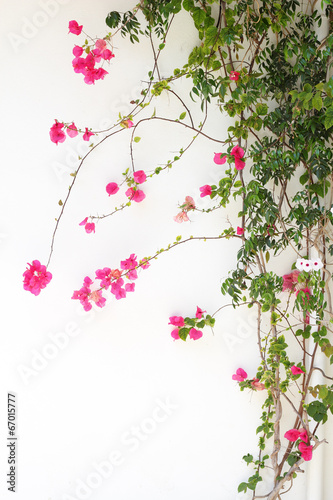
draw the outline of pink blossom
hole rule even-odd
[[[148,262],[147,258],[145,258],[141,260],[140,259],[139,264],[142,269],[146,269],[150,267],[150,263]]]
[[[108,49],[106,49],[102,51],[101,55],[103,59],[109,61],[116,56]]]
[[[83,136],[83,140],[85,141],[89,141],[90,137],[95,134],[91,132],[90,132],[86,126],[85,131],[85,132]]]
[[[211,195],[212,191],[212,189],[210,185],[205,185],[199,188],[201,192],[200,197],[203,197]]]
[[[174,326],[180,327],[184,327],[184,318],[180,316],[173,316],[169,318],[169,324],[170,324]]]
[[[85,226],[85,231],[88,233],[95,232],[95,224],[93,223],[88,223],[88,217],[87,217],[80,223],[78,224],[81,226]]]
[[[260,391],[265,389],[265,384],[264,384],[258,381],[260,380],[256,378],[254,378],[251,383],[251,385],[253,388],[254,389]]]
[[[176,340],[180,339],[179,333],[179,329],[174,329],[173,331],[172,329],[171,336],[172,336],[174,340]]]
[[[137,184],[141,184],[145,182],[146,180],[146,175],[144,171],[143,170],[139,170],[139,171],[134,172],[133,178],[134,176],[134,180]]]
[[[90,293],[89,300],[93,301],[98,307],[104,307],[106,300],[102,295],[102,291],[101,290],[97,290]]]
[[[101,281],[100,286],[106,289],[107,290],[113,281],[118,280],[121,276],[121,271],[117,269],[113,270],[109,268],[105,268],[101,269],[96,270],[96,279],[102,280]]]
[[[114,182],[112,182],[108,184],[107,183],[106,190],[109,196],[112,195],[116,194],[119,190],[118,184]]]
[[[83,226],[81,225],[85,226],[86,222],[87,224],[88,218],[87,216],[81,223],[78,224],[81,226]]]
[[[242,236],[244,233],[244,229],[238,226],[237,229],[237,235]]]
[[[298,375],[303,373],[303,374],[305,373],[302,369],[295,365],[292,365],[294,366],[290,366],[292,367],[290,368],[293,375]]]
[[[298,446],[299,450],[301,453],[301,457],[306,461],[308,461],[312,459],[312,452],[313,446],[305,444],[304,442],[300,442]]]
[[[240,77],[240,73],[236,71],[231,71],[229,76],[230,80],[234,81],[238,81],[239,77]]]
[[[81,46],[75,45],[72,52],[73,52],[73,54],[76,58],[80,57],[83,53],[83,48]]]
[[[89,233],[87,234],[94,232],[95,234],[95,224],[93,223],[86,223],[85,228],[86,233]]]
[[[300,431],[296,429],[291,429],[285,433],[284,436],[287,439],[292,442],[294,442],[298,440],[300,436]]]
[[[72,62],[72,63],[74,70],[75,73],[82,73],[84,72],[86,67],[86,63],[85,58],[79,57],[75,57]]]
[[[130,270],[127,274],[126,274],[128,278],[128,279],[132,280],[136,280],[138,277],[137,270],[135,269]]]
[[[301,273],[298,271],[293,271],[292,273],[285,275],[282,276],[283,280],[283,286],[282,291],[290,290],[294,290],[295,285],[298,283],[298,275]]]
[[[55,119],[55,124],[51,127],[50,132],[49,131],[51,141],[58,145],[59,141],[61,143],[65,141],[66,137],[66,136],[63,130],[64,124],[60,123],[56,120]]]
[[[134,292],[135,288],[135,283],[127,283],[126,285],[125,283],[125,288],[126,292]]]
[[[183,211],[177,214],[177,215],[173,217],[174,221],[176,221],[178,223],[186,222],[190,220],[189,219],[187,213],[188,212]]]
[[[204,313],[207,311],[204,311],[200,308],[197,306],[196,314],[196,318],[199,319],[201,319],[203,314]]]
[[[221,156],[224,154],[222,153],[214,153],[214,162],[217,164],[223,164],[225,163],[227,159],[227,155]]]
[[[134,201],[138,203],[144,200],[146,196],[142,190],[137,189],[129,188],[125,193],[127,197]]]
[[[75,34],[76,35],[80,35],[82,31],[83,25],[79,26],[77,22],[74,20],[73,20],[69,22],[69,33]]]
[[[197,340],[203,336],[203,333],[201,331],[194,328],[191,328],[189,332],[189,335],[190,339]]]
[[[136,255],[135,254],[131,254],[129,258],[124,261],[121,261],[121,269],[124,270],[130,270],[136,268],[138,264],[136,259],[137,259]]]
[[[91,310],[92,306],[90,301],[94,302],[97,306],[101,308],[105,306],[106,299],[102,296],[102,291],[100,290],[91,291],[91,286],[93,282],[89,277],[85,277],[84,280],[83,285],[80,290],[74,291],[72,299],[79,300],[83,307],[85,311]]]
[[[241,170],[244,169],[245,165],[245,161],[242,160],[243,157],[245,153],[243,149],[239,146],[237,145],[233,147],[230,154],[234,156],[235,160],[235,167],[237,170]]]
[[[300,433],[299,438],[306,443],[308,443],[309,440],[308,439],[307,431],[304,428]]]
[[[237,381],[242,382],[247,379],[248,375],[247,374],[242,368],[238,368],[236,371],[236,373],[232,375],[232,379]]]
[[[95,46],[98,50],[102,51],[106,49],[107,45],[106,41],[103,39],[97,39],[95,43]]]
[[[123,283],[124,285],[124,280],[121,278],[111,284],[111,293],[113,293],[114,294],[116,299],[119,300],[126,297],[126,292],[125,288],[122,288]]]
[[[124,120],[120,123],[126,128],[130,128],[134,126],[133,120],[132,122],[130,119],[126,119],[128,120]]]
[[[183,209],[187,211],[192,210],[194,210],[196,206],[195,207],[195,203],[192,197],[190,196],[186,196],[185,198],[185,202],[182,206]]]
[[[23,285],[24,290],[29,291],[36,296],[45,288],[52,278],[52,274],[46,270],[46,266],[42,265],[39,260],[34,260],[31,265],[28,263],[29,268],[23,273],[24,280]]]
[[[73,138],[77,136],[78,135],[78,131],[76,126],[75,125],[73,121],[72,124],[67,127],[67,133],[69,137]]]

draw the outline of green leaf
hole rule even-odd
[[[322,109],[323,105],[323,102],[320,91],[319,93],[318,91],[313,98],[312,101],[312,107],[319,111]]]
[[[325,118],[324,123],[326,130],[333,126],[333,105],[332,105],[328,107],[325,113]]]
[[[321,385],[319,389],[319,397],[320,399],[324,399],[326,398],[328,394],[328,390],[327,386],[323,385]]]
[[[142,137],[134,137],[133,141],[136,143],[140,142],[141,138]]]
[[[179,119],[182,120],[186,117],[186,112],[184,112],[180,114]]]
[[[238,486],[238,492],[242,492],[242,491],[246,492],[247,490],[247,485],[248,487],[247,483],[244,482],[242,483]]]
[[[113,11],[109,13],[105,21],[108,27],[109,26],[111,29],[115,29],[118,25],[121,19],[121,17],[119,13],[115,11]]]
[[[206,16],[205,11],[199,8],[195,8],[193,12],[193,19],[197,27],[198,26],[200,26],[204,21]]]
[[[266,115],[268,111],[268,107],[267,104],[263,103],[258,103],[256,106],[256,111],[258,115]]]

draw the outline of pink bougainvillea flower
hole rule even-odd
[[[308,443],[309,440],[308,439],[307,431],[304,428],[301,432],[300,430],[299,438],[306,443]]]
[[[75,125],[73,121],[72,124],[67,127],[67,133],[69,137],[73,138],[77,136],[78,135],[78,131],[76,126]]]
[[[194,328],[191,328],[189,332],[189,335],[190,339],[195,340],[197,340],[203,336],[203,333],[201,331]]]
[[[73,20],[69,22],[69,33],[75,34],[76,35],[80,35],[82,31],[83,27],[83,25],[79,26],[77,22],[78,21]]]
[[[182,206],[183,209],[187,211],[192,210],[194,210],[196,206],[195,207],[195,203],[192,197],[190,196],[186,196],[185,198],[185,202]]]
[[[45,288],[52,278],[52,274],[46,270],[46,266],[41,264],[39,260],[34,260],[31,265],[28,263],[29,268],[23,273],[24,280],[23,285],[24,290],[29,291],[36,296]]]
[[[123,120],[121,123],[121,125],[125,128],[130,128],[134,126],[133,120],[132,122],[130,119],[126,119],[128,120]]]
[[[180,328],[184,326],[184,318],[180,316],[173,316],[169,318],[169,323],[167,324],[170,324],[174,326],[180,327]]]
[[[248,375],[247,374],[242,368],[238,368],[236,371],[236,373],[232,375],[232,379],[237,381],[242,382],[247,379]]]
[[[292,273],[285,275],[282,276],[283,280],[283,284],[282,291],[290,290],[293,291],[295,286],[298,282],[298,277],[300,273],[300,271],[293,271]]]
[[[303,374],[305,373],[302,369],[295,365],[294,365],[290,367],[292,374],[295,375]]]
[[[102,291],[101,290],[97,290],[92,292],[91,293],[89,296],[89,300],[93,301],[98,307],[104,307],[106,300],[102,295]]]
[[[265,385],[258,380],[260,379],[254,378],[251,383],[251,386],[256,390],[261,391],[265,389]]]
[[[174,221],[176,221],[178,223],[186,222],[189,221],[189,216],[188,218],[187,212],[183,211],[177,214],[177,215],[173,217]]]
[[[137,262],[137,258],[135,254],[131,254],[129,258],[123,261],[121,261],[121,269],[124,270],[130,270],[136,268],[138,264]]]
[[[74,70],[75,73],[82,73],[85,71],[86,65],[85,58],[79,57],[75,57],[72,62],[72,63]]]
[[[150,267],[150,263],[149,263],[147,258],[145,258],[141,260],[140,259],[139,264],[142,269],[146,269]]]
[[[107,61],[109,61],[116,56],[108,49],[106,49],[101,52],[101,54],[102,58]]]
[[[65,141],[66,137],[66,136],[63,130],[64,124],[59,122],[55,119],[55,124],[51,127],[50,132],[49,131],[51,141],[58,145],[59,141],[61,143]]]
[[[244,229],[238,226],[237,229],[237,235],[242,236],[244,233]]]
[[[237,145],[233,147],[230,154],[234,156],[235,160],[235,167],[237,170],[241,170],[244,169],[245,165],[245,161],[242,160],[243,157],[245,153],[243,149],[239,146]]]
[[[146,180],[146,175],[144,171],[143,170],[139,170],[139,171],[134,172],[133,177],[134,177],[134,181],[138,184],[141,184],[145,182]]]
[[[128,283],[126,284],[125,285],[125,291],[128,292],[134,292],[135,290],[135,283]]]
[[[171,335],[174,340],[176,340],[180,339],[179,333],[179,329],[174,329],[173,331],[172,329]]]
[[[75,45],[72,52],[73,54],[76,58],[80,57],[83,53],[83,47],[76,45]]]
[[[301,457],[306,461],[308,461],[312,459],[312,452],[313,446],[305,444],[304,442],[300,442],[298,446],[299,450],[301,453]]]
[[[225,163],[227,159],[227,155],[223,155],[223,153],[214,153],[214,162],[217,164],[223,164]]]
[[[199,188],[201,192],[200,197],[203,197],[211,195],[212,191],[212,189],[210,185],[205,185]]]
[[[79,300],[83,307],[85,311],[90,311],[92,307],[91,302],[94,302],[97,306],[101,308],[105,306],[106,300],[103,296],[101,290],[91,291],[91,286],[93,282],[89,277],[85,277],[83,284],[80,290],[74,291],[72,299]]]
[[[129,188],[125,193],[127,197],[134,201],[138,203],[144,200],[146,196],[142,190],[137,189]]]
[[[97,39],[95,43],[95,47],[100,51],[102,51],[106,49],[107,45],[106,41],[103,39]]]
[[[113,182],[112,182],[108,184],[107,183],[106,190],[109,196],[112,195],[116,194],[119,190],[119,187],[117,183]]]
[[[230,80],[234,81],[238,81],[239,77],[240,77],[240,73],[236,71],[231,71],[229,76]]]
[[[85,141],[89,141],[89,140],[92,135],[93,135],[95,134],[91,132],[91,130],[90,132],[86,126],[85,131],[85,132],[83,136],[83,140]]]
[[[199,319],[201,319],[203,315],[203,313],[207,312],[208,311],[203,311],[202,309],[197,306],[196,314],[196,318]]]
[[[86,233],[90,234],[90,233],[94,232],[95,234],[95,224],[93,223],[88,223],[85,225],[85,229]]]
[[[287,439],[292,442],[294,442],[298,440],[300,436],[300,431],[296,429],[291,429],[285,433],[284,436]]]
[[[87,217],[80,223],[79,224],[81,227],[82,225],[85,226],[88,220],[88,217]]]
[[[132,269],[131,271],[130,269],[128,273],[126,273],[127,278],[131,280],[136,280],[138,277],[137,271],[136,269]]]

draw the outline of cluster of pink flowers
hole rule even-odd
[[[143,259],[139,263],[135,254],[131,254],[129,258],[120,262],[120,269],[103,268],[97,270],[95,279],[101,281],[94,291],[91,287],[94,283],[88,276],[84,278],[83,286],[78,290],[73,293],[72,299],[80,301],[85,311],[89,311],[92,307],[93,302],[100,308],[105,307],[106,299],[103,295],[103,291],[110,289],[111,292],[117,300],[125,298],[127,293],[135,291],[135,285],[134,281],[138,278],[137,268],[147,269],[150,265],[147,259]],[[125,283],[124,278],[126,278],[131,282]]]
[[[36,296],[39,295],[40,291],[45,288],[52,278],[52,274],[46,270],[46,266],[42,265],[39,260],[34,260],[31,265],[28,263],[29,268],[23,273],[24,280],[23,283],[24,290],[29,291]]]
[[[236,170],[243,170],[245,166],[245,161],[241,159],[244,157],[245,151],[240,146],[236,145],[232,149],[230,153],[234,157],[235,165]],[[219,165],[224,164],[227,160],[227,155],[223,155],[223,153],[215,153],[214,156],[214,162]]]
[[[79,132],[74,122],[67,126],[63,123],[56,120],[49,132],[51,141],[58,145],[59,142],[62,143],[66,140],[66,135],[63,129],[66,128],[67,134],[71,139],[77,136]],[[90,131],[86,126],[83,136],[83,141],[89,141],[91,136],[95,134]]]
[[[236,369],[236,373],[232,375],[232,379],[239,382],[246,382],[248,377],[247,373],[241,368]],[[261,391],[265,389],[265,385],[264,384],[260,382],[258,378],[252,378],[254,379],[247,381],[249,382],[252,389],[255,390]]]
[[[185,202],[180,206],[181,210],[174,218],[174,220],[178,223],[189,221],[189,219],[187,213],[192,210],[195,210],[196,207],[193,199],[190,195],[185,197]]]
[[[300,441],[298,445],[298,448],[301,453],[301,457],[306,461],[308,461],[312,459],[312,452],[313,446],[307,444],[309,441],[307,433],[308,432],[304,429],[300,431],[296,429],[291,429],[285,433],[284,436],[287,439],[292,442],[296,442],[299,438],[301,440]]]
[[[283,280],[282,291],[286,291],[289,290],[296,293],[296,298],[301,291],[302,293],[301,301],[306,311],[305,318],[305,323],[309,325],[310,318],[308,305],[310,300],[311,294],[311,289],[308,287],[302,287],[299,284],[299,276],[302,271],[310,272],[312,269],[316,270],[321,268],[323,264],[319,260],[314,262],[303,259],[298,259],[296,263],[297,270],[292,271],[290,274],[283,275],[282,278]]]
[[[94,48],[90,47],[86,47],[87,57],[81,57],[84,51],[84,47],[77,45],[74,46],[73,52],[74,58],[72,63],[75,73],[80,73],[84,75],[84,82],[88,84],[95,84],[95,81],[102,79],[109,73],[102,67],[96,68],[95,65],[100,62],[109,61],[115,56],[107,47],[107,42],[103,39],[97,39],[94,45]],[[83,26],[79,26],[76,21],[69,21],[69,33],[80,35],[82,31]]]
[[[169,324],[176,327],[176,328],[172,330],[171,335],[174,340],[177,340],[181,338],[185,341],[188,335],[191,340],[197,340],[203,336],[202,331],[193,327],[192,324],[202,320],[204,311],[197,306],[195,318],[185,318],[185,319],[181,316],[173,316],[169,318]],[[202,328],[205,324],[205,319],[199,323]],[[184,329],[184,334],[179,330]]]
[[[129,198],[130,202],[132,200],[138,203],[144,200],[146,196],[142,190],[137,187],[146,181],[146,175],[143,170],[139,170],[134,172],[133,176],[133,180],[128,181],[129,186],[134,183],[134,187],[130,187],[126,190],[125,195]],[[115,194],[119,191],[119,187],[117,183],[112,182],[106,185],[106,190],[109,196]]]

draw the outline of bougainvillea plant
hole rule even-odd
[[[243,457],[251,469],[250,477],[239,485],[238,492],[251,492],[251,498],[277,499],[290,489],[304,462],[316,459],[316,449],[325,441],[318,438],[318,430],[333,412],[333,380],[323,368],[322,358],[333,364],[331,280],[333,220],[332,191],[333,78],[328,77],[331,65],[333,8],[331,0],[301,2],[294,0],[273,1],[231,0],[143,0],[126,13],[110,12],[106,19],[108,32],[96,40],[85,34],[79,19],[69,21],[69,35],[74,37],[73,70],[84,77],[83,84],[106,85],[116,52],[112,41],[120,35],[137,44],[144,37],[149,37],[153,48],[153,67],[148,76],[149,82],[129,114],[121,117],[99,140],[97,131],[56,120],[50,127],[50,138],[57,146],[80,133],[85,141],[94,140],[87,155],[81,159],[55,225],[47,266],[34,259],[24,274],[24,288],[37,296],[53,278],[49,269],[58,228],[68,200],[87,157],[103,142],[115,134],[130,129],[131,168],[123,174],[123,180],[113,179],[101,189],[105,196],[112,196],[123,188],[124,203],[104,216],[82,214],[83,221],[72,222],[84,226],[88,238],[94,237],[96,220],[102,220],[145,199],[144,184],[156,175],[162,175],[177,163],[189,148],[195,148],[195,138],[201,134],[214,142],[210,159],[221,170],[218,184],[198,186],[197,197],[210,197],[212,206],[200,212],[222,209],[230,202],[238,204],[238,223],[210,239],[237,238],[240,244],[236,267],[222,283],[222,294],[229,295],[233,306],[255,308],[257,312],[258,369],[249,379],[244,367],[237,368],[232,376],[242,390],[260,391],[265,395],[260,424],[256,430],[259,435],[258,454],[250,453]],[[139,271],[146,268],[159,254],[192,240],[178,237],[168,247],[140,260],[133,253],[116,268],[97,269],[95,278],[85,277],[81,288],[73,292],[72,299],[79,301],[87,312],[93,303],[102,308],[111,295],[120,300],[134,290]],[[142,122],[163,119],[193,130],[194,136],[171,161],[149,173],[136,169],[131,146],[141,138],[136,133]],[[190,17],[198,34],[198,42],[188,55],[188,62],[165,79],[160,77],[159,58],[169,39],[170,26],[181,10]],[[177,96],[184,106],[184,112],[175,120],[154,114],[149,118],[141,118],[140,113],[163,93],[175,93],[176,81],[186,78],[191,79],[192,87],[187,103]],[[198,307],[193,317],[170,316],[171,341],[200,340],[205,326],[213,326],[216,319]],[[225,137],[211,138],[204,130],[209,111],[216,108],[235,120]],[[188,212],[199,210],[194,199],[187,195],[178,215],[170,214],[177,223],[188,223]],[[190,108],[200,106],[204,117],[199,127],[195,127]],[[276,270],[281,262],[288,263],[289,272],[281,276]],[[294,414],[293,426],[285,426],[285,414]],[[313,375],[320,372],[322,383],[313,386]]]

